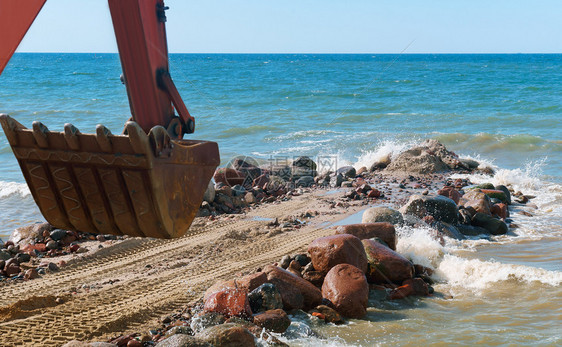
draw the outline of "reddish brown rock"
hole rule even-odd
[[[4,268],[4,272],[7,277],[15,276],[21,272],[21,270],[20,266],[16,263],[7,264],[9,263],[7,261],[6,264]]]
[[[507,204],[503,203],[499,203],[499,204],[493,204],[490,210],[491,214],[497,216],[502,219],[506,219],[509,215],[508,208]]]
[[[316,239],[309,245],[308,249],[314,269],[326,273],[333,267],[339,264],[349,264],[354,266],[365,272],[367,269],[367,260],[365,252],[361,244],[361,240],[353,235],[345,234],[339,234]]]
[[[373,240],[366,239],[362,241],[369,263],[369,269],[367,273],[367,279],[373,283],[402,283],[404,280],[412,278],[414,273],[414,269],[411,262],[399,254],[382,244]]]
[[[297,276],[302,278],[303,277],[301,273],[302,265],[301,267],[300,263],[294,260],[293,259],[287,268],[287,270]]]
[[[281,294],[283,305],[285,310],[298,309],[307,309],[319,305],[322,300],[322,294],[319,289],[309,282],[279,267],[268,265],[263,270],[267,275],[268,282],[274,284]]]
[[[346,317],[353,318],[361,318],[365,316],[368,301],[369,287],[363,271],[352,265],[348,264],[340,264],[333,267],[327,274],[322,287],[322,294],[324,298],[330,301],[337,312]]]
[[[252,314],[248,299],[247,291],[243,289],[237,289],[227,288],[210,295],[206,300],[204,306],[205,313],[212,312],[223,314],[226,317],[240,316],[241,317],[250,317]]]
[[[417,296],[429,296],[429,289],[426,283],[422,279],[418,278],[415,278],[404,281],[401,286],[391,291],[389,295],[390,300],[402,299],[408,296],[414,295]]]
[[[239,184],[244,184],[245,177],[243,173],[239,171],[232,168],[220,168],[215,171],[215,173],[213,177],[216,183],[223,183],[227,185],[232,186]]]
[[[364,239],[379,238],[387,244],[391,249],[396,250],[396,232],[393,224],[386,222],[376,222],[374,223],[370,223],[352,224],[341,226],[336,229],[336,234],[348,234],[353,235],[362,240]]]
[[[373,189],[367,192],[367,197],[372,198],[377,198],[381,196],[381,192],[377,189],[373,188]]]
[[[436,194],[441,195],[447,197],[451,199],[457,204],[459,203],[459,198],[460,200],[461,196],[460,192],[453,187],[449,186],[445,186],[444,188],[440,189]]]
[[[467,208],[472,207],[477,212],[483,213],[489,215],[490,215],[490,209],[491,205],[489,197],[485,194],[479,190],[475,189],[468,192],[464,194],[459,204],[463,205]]]
[[[343,320],[340,314],[335,310],[325,305],[320,305],[315,308],[309,311],[311,314],[325,320],[327,322],[334,323],[336,324],[343,323]]]
[[[252,183],[253,188],[254,187],[258,187],[264,189],[266,188],[268,182],[270,181],[269,177],[270,176],[266,174],[262,174],[254,179]]]
[[[321,287],[323,283],[325,277],[325,273],[318,271],[308,271],[303,273],[302,277],[309,282],[318,287]]]
[[[257,273],[250,274],[237,279],[225,281],[220,281],[208,288],[204,295],[204,301],[213,293],[227,288],[234,289],[238,288],[244,290],[249,293],[250,292],[261,285],[267,282],[267,275],[263,272],[255,272]]]
[[[35,244],[29,244],[25,245],[22,247],[22,251],[27,252],[31,252],[35,250],[39,252],[46,252],[47,250],[45,243],[39,243]]]
[[[254,324],[273,332],[278,333],[283,333],[290,326],[291,322],[287,314],[281,309],[276,309],[274,310],[269,310],[254,316]]]
[[[25,271],[24,275],[24,279],[29,280],[39,278],[40,276],[37,270],[32,268]]]

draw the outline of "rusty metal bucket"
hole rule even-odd
[[[171,140],[163,127],[156,126],[147,135],[136,122],[127,122],[125,126],[127,135],[112,135],[105,126],[97,125],[96,134],[83,134],[70,124],[66,124],[63,132],[52,132],[39,122],[34,122],[32,129],[28,129],[7,115],[1,114],[0,121],[33,196],[43,215],[49,223],[58,228],[94,233],[164,238],[180,237],[187,231],[197,213],[209,181],[220,161],[216,142],[188,140]]]

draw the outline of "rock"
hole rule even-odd
[[[502,202],[507,204],[508,202],[506,194],[501,190],[489,189],[481,189],[481,192],[487,195],[488,197],[493,198],[499,199]]]
[[[254,316],[254,324],[273,332],[278,333],[283,333],[291,325],[291,321],[285,312],[281,309],[275,309],[273,310],[269,310]]]
[[[368,170],[366,166],[364,166],[360,167],[357,171],[357,175],[361,175],[367,172],[368,172]]]
[[[212,347],[214,346],[209,343],[190,335],[184,334],[175,334],[157,343],[156,347]]]
[[[9,251],[5,249],[0,249],[0,261],[3,260],[7,260],[11,258],[12,257]]]
[[[301,266],[305,266],[309,264],[311,261],[310,257],[309,257],[305,254],[297,254],[294,256],[294,260],[298,262]]]
[[[465,239],[464,235],[461,233],[457,227],[448,223],[442,222],[437,222],[432,225],[437,229],[437,231],[446,236],[452,239],[462,240]]]
[[[344,181],[343,175],[341,174],[336,174],[330,178],[330,187],[334,188],[338,187],[342,187],[341,186]]]
[[[203,201],[205,201],[209,203],[212,203],[215,199],[216,192],[215,190],[215,186],[212,180],[209,181],[209,182],[203,198]]]
[[[241,183],[242,185],[250,187],[254,179],[262,175],[262,169],[258,165],[257,161],[250,157],[240,156],[231,160],[227,166],[234,169],[243,174],[246,179],[244,183]]]
[[[308,252],[310,255],[312,264],[316,270],[326,273],[334,266],[345,263],[355,266],[364,272],[367,270],[367,259],[360,240],[355,236],[347,234],[340,234],[315,239],[308,247]]]
[[[253,193],[251,192],[247,192],[244,196],[244,198],[245,202],[249,204],[253,204],[257,202],[257,200]]]
[[[502,221],[491,216],[479,212],[474,215],[472,219],[472,224],[483,228],[489,231],[493,235],[500,235],[508,233],[508,228],[506,224]]]
[[[248,293],[245,289],[227,288],[212,294],[205,300],[204,309],[205,312],[212,312],[219,313],[228,318],[233,316],[250,317],[252,314],[248,299]]]
[[[4,266],[4,272],[7,277],[11,277],[17,275],[21,272],[21,267],[20,269],[19,263],[16,262],[18,261],[10,262],[10,260],[14,260],[16,259],[12,258],[6,262]]]
[[[504,193],[506,197],[506,202],[509,206],[511,203],[511,194],[508,188],[504,185],[498,185],[494,187],[495,190],[499,190],[503,192],[505,192]]]
[[[376,237],[379,238],[387,244],[392,250],[396,250],[396,232],[394,227],[391,223],[385,222],[375,222],[377,223],[372,223],[352,224],[341,226],[336,229],[336,234],[350,234],[355,236],[360,239],[368,239]]]
[[[301,269],[302,271],[302,266],[298,262],[293,260],[289,265],[286,270],[296,275],[297,276],[302,278]]]
[[[217,282],[206,290],[203,300],[206,301],[209,296],[214,293],[228,288],[233,289],[240,289],[244,290],[248,293],[259,287],[267,281],[267,275],[263,272],[255,272],[257,273],[250,274],[237,279],[226,281],[221,281]]]
[[[491,214],[496,216],[504,220],[508,217],[509,217],[509,213],[508,209],[507,204],[503,203],[499,203],[499,204],[493,204],[490,210]]]
[[[18,228],[13,231],[9,239],[13,244],[17,244],[21,243],[25,244],[29,243],[30,240],[38,238],[42,236],[45,231],[50,233],[53,228],[49,223],[37,223]]]
[[[325,305],[320,305],[308,312],[312,314],[316,312],[321,314],[326,322],[337,324],[343,323],[344,322],[340,314],[335,310]]]
[[[55,272],[60,270],[58,265],[52,262],[49,262],[47,265],[47,269],[52,272]]]
[[[280,293],[277,289],[274,284],[270,283],[264,283],[249,293],[248,297],[251,309],[253,313],[258,313],[264,311],[270,310],[279,309],[283,308],[283,303],[282,298]]]
[[[253,334],[246,328],[240,325],[232,323],[227,323],[210,327],[197,334],[196,337],[214,346],[229,347],[240,347],[238,346],[251,347],[256,346]]]
[[[306,156],[301,156],[292,162],[292,166],[295,167],[306,168],[312,170],[317,170],[317,164],[310,158]]]
[[[461,197],[462,196],[460,192],[453,187],[447,186],[438,191],[437,194],[449,198],[455,202],[455,204],[458,204]]]
[[[401,255],[382,244],[372,240],[367,239],[362,241],[367,257],[369,263],[369,267],[367,273],[367,278],[370,283],[401,283],[405,280],[413,277],[414,271],[412,263]]]
[[[483,183],[474,187],[475,188],[479,190],[484,189],[495,189],[494,185],[491,183]]]
[[[46,248],[50,250],[56,249],[58,248],[58,244],[57,241],[51,240],[52,241],[48,241],[46,245]]]
[[[351,178],[355,178],[356,176],[356,171],[354,167],[352,166],[343,166],[336,170],[336,174],[340,174],[345,177]]]
[[[404,281],[401,286],[391,291],[389,295],[390,300],[402,299],[408,296],[414,295],[417,296],[429,296],[429,289],[427,284],[420,278],[414,278]]]
[[[32,268],[25,271],[24,275],[24,279],[29,280],[39,278],[40,276],[36,269]]]
[[[449,171],[449,166],[442,161],[440,157],[431,152],[427,147],[415,147],[400,153],[392,159],[391,163],[385,168],[386,171],[397,172],[403,172],[425,174]]]
[[[23,263],[28,262],[31,260],[31,256],[27,253],[17,253],[15,257],[19,263]]]
[[[246,193],[246,189],[241,185],[235,185],[231,187],[232,191],[232,195],[235,197],[238,196],[242,196]]]
[[[325,273],[320,271],[307,271],[302,274],[303,279],[304,279],[313,284],[314,286],[319,287],[322,285],[325,277]]]
[[[195,332],[199,332],[209,327],[225,323],[226,318],[221,314],[212,312],[210,313],[204,313],[193,317],[190,324],[190,328]]]
[[[61,346],[64,347],[117,347],[117,345],[112,343],[100,342],[94,342],[88,343],[90,342],[84,342],[76,340],[72,340]]]
[[[225,184],[229,186],[233,186],[237,184],[243,184],[245,180],[245,177],[243,173],[239,171],[232,168],[220,168],[215,171],[215,173],[213,177],[216,184],[221,183]]]
[[[456,203],[451,199],[440,195],[434,196],[412,195],[407,203],[399,211],[404,215],[408,214],[413,215],[421,219],[427,216],[432,216],[437,221],[442,221],[447,223],[454,224],[458,222],[458,208]]]
[[[276,176],[272,176],[271,175],[270,180],[267,184],[265,189],[269,194],[273,194],[277,192],[285,190],[286,182],[283,178]]]
[[[490,215],[490,209],[491,205],[490,198],[485,194],[479,190],[475,189],[476,190],[471,190],[463,195],[462,199],[459,203],[463,205],[466,209],[470,207],[474,208],[476,212],[484,213],[485,214]]]
[[[50,232],[50,236],[52,240],[59,241],[64,237],[66,236],[66,230],[58,229],[56,229]]]
[[[301,176],[295,183],[296,187],[310,187],[315,184],[314,177],[310,176]]]
[[[462,168],[467,169],[469,168],[465,166],[459,160],[457,155],[453,151],[448,151],[444,145],[438,141],[434,139],[427,139],[420,145],[429,149],[431,154],[432,153],[436,155],[451,169]]]
[[[404,221],[401,213],[400,212],[388,207],[379,206],[377,207],[372,207],[366,210],[363,214],[362,219],[362,223],[366,223],[387,222],[395,225],[399,224],[403,224]]]
[[[386,154],[380,158],[371,165],[369,170],[372,172],[375,171],[385,169],[391,162],[390,154]]]
[[[462,225],[457,225],[457,229],[464,235],[471,236],[487,235],[491,233],[487,230],[481,227],[470,225],[464,225],[460,224]]]
[[[476,161],[471,159],[465,158],[460,158],[459,160],[463,165],[471,170],[477,169],[480,164]]]
[[[361,318],[365,316],[368,301],[369,287],[363,271],[352,265],[348,264],[340,264],[333,267],[327,274],[322,287],[322,294],[324,298],[330,301],[336,311],[345,317],[354,318]]]
[[[319,289],[307,281],[279,267],[268,265],[263,270],[267,275],[268,281],[273,284],[274,284],[281,294],[284,309],[288,310],[314,307],[321,303],[322,299],[322,294]]]

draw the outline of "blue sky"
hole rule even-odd
[[[169,7],[167,27],[170,52],[179,53],[399,53],[405,50],[405,53],[562,53],[562,28],[561,24],[562,0],[521,1],[517,0],[426,0],[396,0],[390,1],[372,0],[340,1],[332,0],[285,0],[281,1],[263,0],[169,0],[165,2]],[[103,0],[48,0],[45,6],[19,48],[19,52],[117,52],[107,1]]]

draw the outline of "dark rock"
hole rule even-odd
[[[402,283],[404,280],[412,278],[414,273],[414,269],[412,263],[401,255],[387,247],[375,241],[366,239],[362,241],[367,257],[369,263],[369,267],[367,273],[367,278],[370,283]]]
[[[309,282],[279,267],[268,265],[263,270],[267,275],[268,281],[274,284],[281,294],[284,309],[289,310],[294,309],[309,308],[319,305],[322,299],[322,294],[319,289]]]
[[[59,241],[64,237],[66,236],[66,230],[58,229],[56,229],[50,232],[50,236],[52,240]]]
[[[462,158],[458,160],[466,167],[472,170],[478,168],[479,164],[477,161],[470,159],[466,158]]]
[[[502,202],[507,204],[508,202],[508,200],[506,195],[503,190],[487,189],[481,189],[481,192],[485,194],[492,199],[493,198],[498,199]]]
[[[447,223],[454,224],[458,222],[458,208],[456,203],[451,199],[440,195],[436,196],[412,195],[406,205],[405,205],[399,210],[404,215],[408,214],[413,215],[421,219],[427,216],[432,216],[437,221],[442,221]]]
[[[12,257],[9,251],[5,249],[0,249],[0,260],[7,260],[11,258]]]
[[[470,225],[458,225],[457,228],[463,235],[472,236],[487,235],[491,233],[488,230],[481,227]]]
[[[459,229],[455,226],[448,223],[442,222],[435,222],[433,226],[442,234],[452,239],[462,240],[465,239],[463,233],[459,231]]]
[[[251,347],[255,346],[254,335],[246,328],[240,325],[232,323],[227,323],[218,325],[207,328],[196,335],[196,337],[214,346],[229,347],[237,347],[242,346],[247,347]]]
[[[333,176],[332,176],[329,183],[332,188],[341,187],[342,183],[343,183],[344,179],[342,174],[337,174]]]
[[[485,183],[475,186],[476,189],[495,189],[494,185],[491,183]]]
[[[275,309],[273,310],[269,310],[254,316],[254,324],[273,332],[278,333],[283,333],[291,325],[291,321],[286,313],[281,309]]]
[[[311,176],[301,176],[295,183],[296,187],[311,187],[315,182],[313,177]]]
[[[355,318],[361,318],[365,316],[368,301],[369,287],[363,271],[352,265],[348,264],[340,264],[333,267],[327,274],[322,287],[322,293],[323,297],[330,301],[337,312],[346,317]]]
[[[355,236],[362,240],[363,239],[369,239],[377,237],[384,241],[392,250],[396,250],[396,232],[394,227],[391,223],[385,222],[375,222],[377,223],[372,223],[352,224],[341,226],[336,229],[336,234],[350,234]]]
[[[402,299],[406,297],[414,295],[417,296],[429,296],[429,289],[427,284],[420,278],[414,278],[404,281],[400,287],[393,289],[389,295],[390,300]]]
[[[46,248],[50,250],[57,249],[58,247],[58,242],[53,240],[46,242]]]
[[[292,165],[293,167],[306,168],[312,170],[316,170],[317,168],[317,164],[310,158],[306,156],[302,156],[293,161]]]
[[[17,253],[15,257],[18,261],[20,263],[29,262],[31,260],[31,256],[27,253]]]
[[[253,313],[276,309],[283,308],[283,303],[281,295],[273,283],[264,283],[249,293],[248,297],[251,309]]]
[[[246,177],[245,182],[241,183],[242,185],[250,187],[254,179],[262,175],[262,169],[258,165],[257,161],[250,157],[239,156],[231,160],[227,166],[236,170],[241,173]]]
[[[326,273],[334,266],[345,263],[355,266],[364,272],[367,270],[367,259],[360,240],[355,236],[347,234],[339,234],[316,239],[309,245],[308,250],[313,265],[316,270]]]
[[[500,235],[508,233],[508,228],[506,224],[502,221],[491,216],[481,213],[476,213],[472,219],[472,224],[483,228],[489,231],[493,235]]]
[[[268,174],[262,174],[253,180],[252,185],[254,187],[265,188],[270,179]]]
[[[233,186],[232,187],[232,192],[233,196],[241,196],[245,194],[246,193],[246,189],[241,185],[235,185]]]
[[[356,171],[354,167],[352,166],[343,166],[345,167],[340,167],[340,168],[336,170],[336,174],[340,174],[345,177],[351,178],[355,178],[356,176]]]
[[[296,256],[295,254],[294,260],[298,262],[301,266],[305,266],[309,264],[311,261],[311,259],[305,254],[297,254]]]
[[[498,190],[503,191],[506,197],[506,202],[508,205],[511,204],[511,194],[508,188],[504,185],[496,185],[494,189]]]
[[[222,314],[212,312],[210,313],[206,313],[199,315],[195,316],[192,318],[190,326],[193,331],[198,332],[212,326],[219,325],[224,323],[226,319]]]
[[[290,264],[292,260],[292,258],[288,255],[284,255],[286,256],[283,256],[279,264],[279,266],[285,269],[287,269]]]

